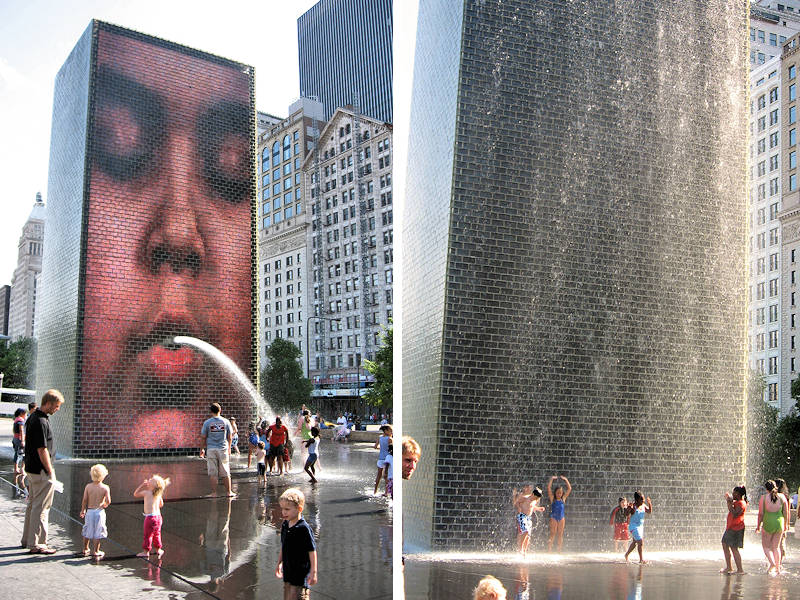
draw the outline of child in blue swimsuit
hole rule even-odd
[[[643,542],[643,526],[645,513],[652,513],[653,508],[652,503],[649,497],[645,499],[643,495],[639,490],[634,493],[634,503],[628,506],[627,511],[630,515],[629,528],[632,537],[632,541],[625,555],[626,562],[634,548],[638,548],[638,552],[641,564],[645,563],[642,550]]]
[[[565,502],[572,490],[570,482],[564,475],[559,476],[564,482],[565,486],[558,485],[554,491],[553,486],[554,481],[559,478],[556,474],[549,479],[547,487],[548,497],[551,503],[550,528],[548,542],[548,551],[552,551],[553,540],[557,537],[558,551],[561,552],[563,545],[563,537],[565,526]]]

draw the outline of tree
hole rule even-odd
[[[766,479],[773,479],[779,477],[784,478],[791,489],[796,489],[800,482],[800,416],[796,405],[788,415],[783,418],[779,418],[778,410],[770,407],[762,399],[760,402],[762,409],[755,417],[755,422],[760,426],[760,433],[754,440],[761,447],[756,449],[762,451],[762,477],[755,483],[760,484]],[[791,385],[791,395],[797,404],[800,399],[800,379],[795,379]]]
[[[375,378],[374,386],[368,390],[364,397],[369,404],[382,407],[389,412],[392,408],[393,396],[393,326],[390,320],[390,327],[386,329],[381,337],[382,346],[375,355],[375,361],[364,360],[364,366]]]
[[[272,408],[298,409],[303,403],[308,403],[313,386],[309,379],[303,377],[302,369],[298,361],[302,354],[296,345],[281,338],[276,338],[267,349],[268,365],[263,368],[261,375],[261,381],[262,395]]]
[[[35,385],[36,350],[36,341],[31,338],[23,338],[9,344],[4,349],[0,343],[0,372],[4,373],[3,387],[12,388],[34,389]]]

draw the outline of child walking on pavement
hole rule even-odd
[[[305,501],[305,495],[299,489],[289,488],[280,496],[279,501],[282,516],[284,520],[281,529],[281,548],[275,573],[276,577],[284,579],[284,600],[305,600],[309,598],[309,590],[308,586],[315,585],[317,581],[317,559],[316,548],[313,533],[308,525],[302,517]]]

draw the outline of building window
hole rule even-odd
[[[770,403],[777,403],[778,399],[777,387],[778,383],[769,383],[768,386],[768,399]]]
[[[796,84],[791,84],[788,89],[789,94],[788,101],[792,101],[796,99]]]
[[[791,129],[789,132],[789,145],[792,146],[796,144],[796,129]]]
[[[793,151],[789,153],[789,168],[796,168],[796,151]]]
[[[287,133],[283,139],[283,160],[287,160],[291,158],[291,141],[290,137]]]
[[[796,174],[791,174],[789,177],[789,191],[793,191],[797,189],[796,176],[797,178]]]
[[[791,106],[789,109],[789,124],[793,124],[796,123],[796,106]]]
[[[791,64],[788,68],[788,78],[791,79],[795,78],[796,74],[796,66]]]

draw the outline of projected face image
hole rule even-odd
[[[240,69],[101,29],[98,40],[89,197],[79,440],[106,448],[146,448],[197,447],[200,443],[199,431],[211,401],[220,402],[225,416],[249,414],[248,403],[213,364],[190,348],[173,345],[175,335],[195,336],[220,348],[251,376],[251,289],[251,213],[252,179],[250,75]]]

